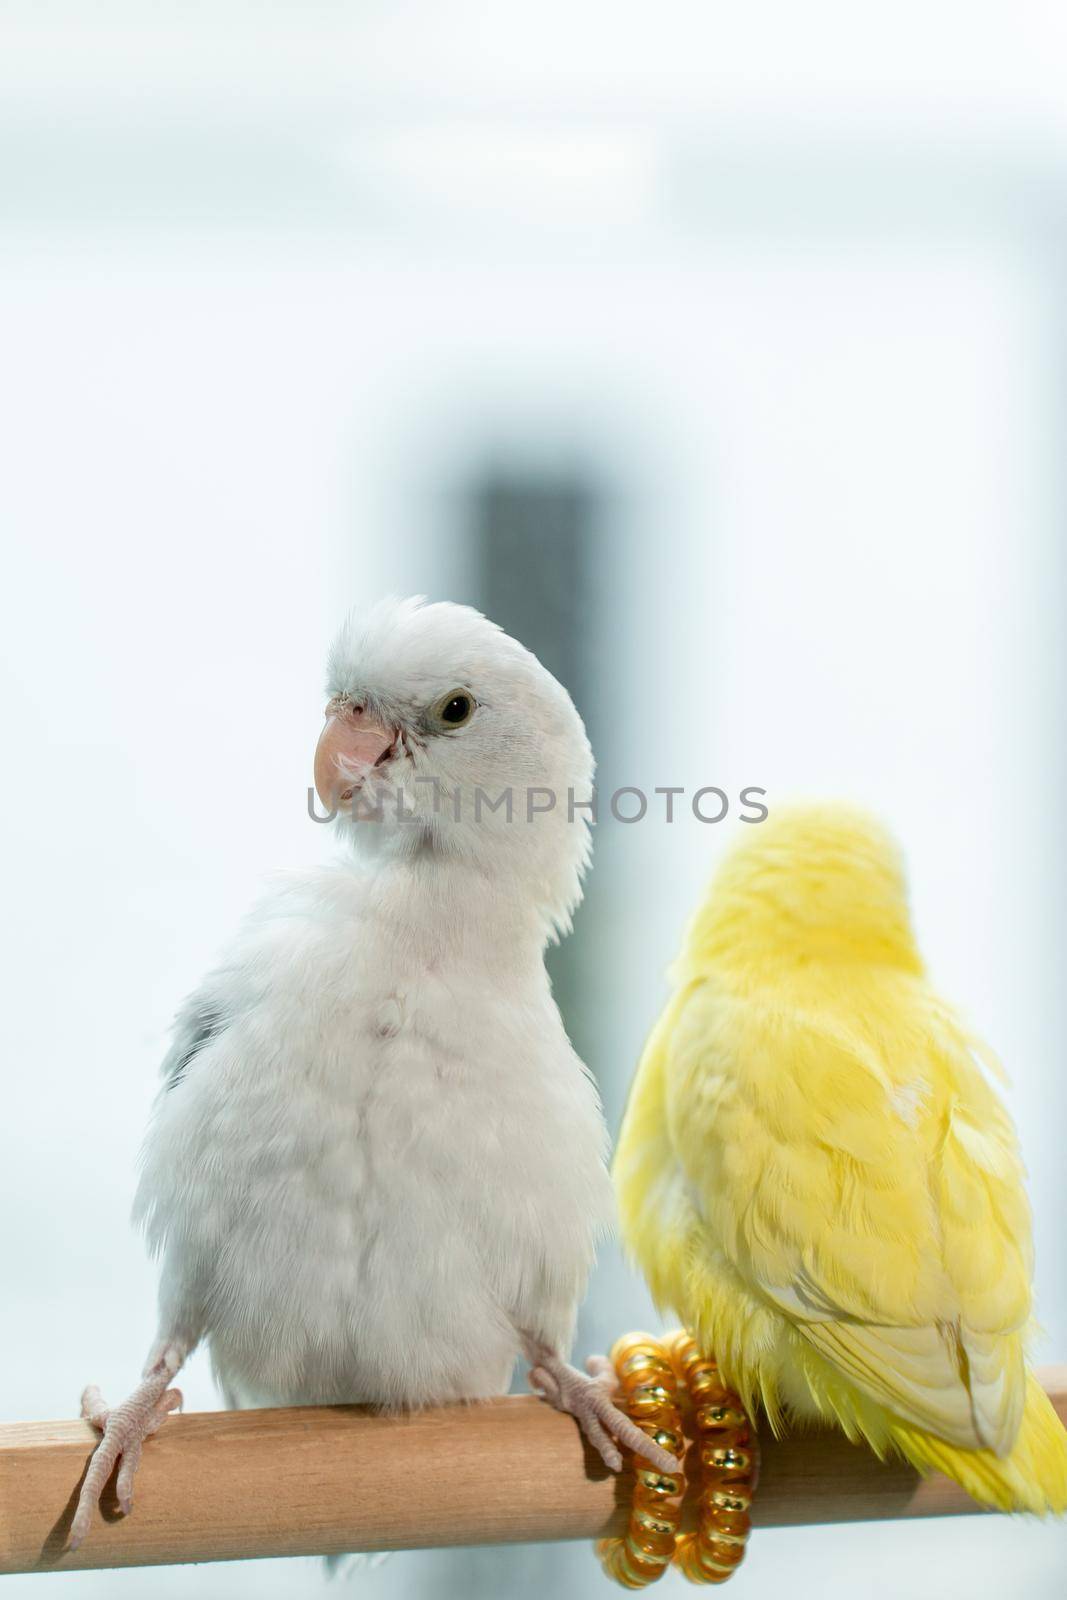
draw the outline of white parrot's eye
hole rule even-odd
[[[442,731],[455,730],[464,726],[469,722],[476,708],[476,702],[470,693],[461,689],[453,689],[443,696],[430,708],[429,717],[432,724]]]

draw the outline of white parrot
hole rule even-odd
[[[608,1364],[595,1356],[583,1374],[566,1361],[596,1242],[613,1215],[605,1129],[596,1089],[567,1039],[542,961],[545,944],[568,929],[588,857],[592,758],[582,723],[567,693],[526,649],[466,606],[390,600],[345,625],[329,653],[327,719],[315,756],[316,787],[344,839],[342,859],[287,878],[254,909],[230,950],[180,1011],[147,1144],[135,1211],[162,1263],[158,1335],[135,1393],[111,1411],[91,1386],[82,1410],[104,1433],[84,1480],[69,1543],[81,1543],[115,1463],[120,1507],[128,1513],[143,1440],[181,1400],[171,1383],[192,1349],[207,1339],[217,1380],[233,1406],[359,1402],[399,1409],[504,1394],[520,1354],[531,1363],[531,1383],[575,1419],[611,1469],[622,1465],[617,1441],[669,1472],[678,1466],[611,1403]]]

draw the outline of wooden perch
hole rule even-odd
[[[79,1483],[97,1436],[87,1423],[68,1421],[0,1425],[0,1573],[63,1570],[437,1546],[596,1538],[625,1531],[633,1480],[610,1475],[583,1444],[575,1423],[538,1400],[524,1397],[432,1410],[398,1419],[340,1407],[202,1413],[171,1418],[145,1447],[131,1516],[118,1516],[112,1485],[88,1539],[74,1555],[64,1549]],[[809,1434],[774,1442],[764,1430],[762,1476],[752,1515],[756,1527],[967,1513],[979,1509],[956,1485],[939,1476],[924,1481],[902,1463],[884,1464],[836,1434]],[[1041,1377],[1063,1419],[1067,1420],[1067,1367],[1045,1369]]]

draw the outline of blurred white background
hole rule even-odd
[[[0,1416],[72,1415],[88,1379],[116,1398],[131,1387],[154,1329],[154,1273],[127,1221],[138,1154],[169,1018],[270,868],[321,856],[329,843],[304,810],[327,638],[348,607],[390,590],[475,599],[487,593],[475,508],[486,483],[526,497],[580,487],[586,580],[564,622],[605,783],[763,785],[773,803],[795,793],[846,793],[876,805],[904,840],[923,945],[936,974],[1008,1062],[1036,1211],[1039,1359],[1067,1358],[1062,975],[1067,948],[1060,833],[1067,346],[1067,13],[1036,3],[607,4],[340,3],[59,5],[0,6],[0,393],[5,850]],[[602,1083],[613,1127],[684,916],[733,828],[686,820],[600,827],[590,899],[572,942],[573,1026]],[[739,1583],[750,1596],[1060,1595],[1067,1561],[1065,1530],[977,1516],[963,1521],[758,1533]],[[590,1549],[581,1547],[405,1556],[359,1581],[367,1596],[608,1594]],[[324,1580],[312,1561],[8,1578],[13,1596],[316,1594]],[[580,1332],[587,1348],[654,1317],[637,1280],[608,1252]],[[201,1356],[182,1381],[191,1409],[218,1404]]]

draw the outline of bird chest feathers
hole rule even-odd
[[[440,1324],[481,1330],[462,1339],[491,1346],[476,1356],[500,1388],[500,1368],[514,1357],[514,1339],[501,1339],[500,1317],[542,1291],[546,1270],[576,1299],[611,1200],[602,1154],[605,1136],[595,1091],[566,1039],[537,950],[473,961],[470,949],[395,937],[395,907],[362,907],[356,939],[348,917],[323,918],[320,905],[315,918],[271,918],[252,931],[257,948],[241,969],[255,974],[253,993],[236,996],[232,1021],[198,1055],[174,1090],[164,1093],[149,1142],[140,1202],[156,1244],[167,1243],[167,1270],[207,1276],[208,1327],[219,1372],[244,1394],[351,1393],[353,1349],[408,1348],[438,1307]],[[389,1399],[389,1374],[360,1372],[358,1391]],[[432,1372],[426,1390],[439,1392],[443,1375]],[[319,1369],[301,1383],[313,1350]],[[273,1329],[269,1351],[261,1338],[264,1324]]]

